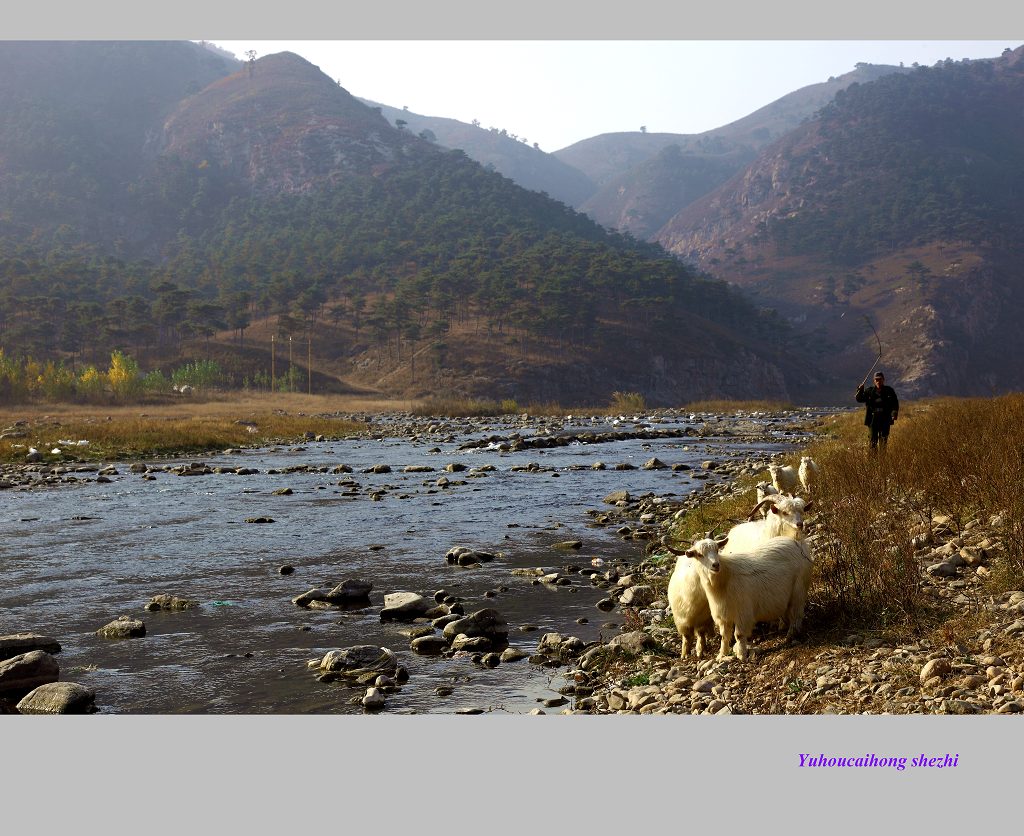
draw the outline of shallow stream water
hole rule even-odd
[[[600,612],[594,605],[607,594],[576,574],[570,586],[539,585],[510,571],[514,568],[588,566],[594,557],[635,562],[643,556],[643,541],[622,540],[613,527],[594,527],[586,513],[614,490],[681,497],[703,484],[686,471],[639,469],[650,457],[700,468],[701,460],[791,449],[793,439],[779,432],[777,441],[756,444],[715,437],[622,441],[510,452],[458,449],[473,433],[437,440],[365,439],[304,444],[300,447],[252,450],[201,459],[208,465],[255,468],[258,474],[181,476],[163,471],[147,481],[120,462],[110,483],[91,480],[54,488],[0,492],[0,634],[31,631],[58,639],[60,678],[94,688],[101,713],[362,713],[350,700],[366,688],[318,682],[306,662],[333,649],[368,643],[392,649],[411,673],[408,683],[387,697],[387,713],[452,713],[465,707],[524,714],[558,693],[559,671],[519,661],[487,669],[469,659],[420,656],[409,650],[408,624],[380,621],[383,595],[398,590],[430,596],[441,588],[462,599],[466,613],[492,606],[508,620],[510,644],[532,654],[542,633],[552,630],[588,641],[616,634],[622,614]],[[369,605],[313,611],[294,606],[292,598],[314,587],[335,585],[350,577],[372,582]],[[104,640],[95,631],[123,613],[145,621],[144,638]],[[500,554],[476,569],[448,565],[444,554],[456,544]],[[199,601],[199,608],[177,612],[145,612],[146,601],[161,593]],[[443,471],[452,462],[496,468],[478,477]],[[555,550],[554,542],[581,539],[580,551]],[[304,465],[329,472],[267,473]],[[433,473],[403,473],[407,465],[429,465]],[[361,472],[380,463],[392,467],[390,474]],[[353,473],[330,473],[339,464],[349,464]],[[252,517],[272,517],[274,523],[245,523]],[[514,472],[533,461],[540,472]],[[442,475],[454,483],[443,489],[434,484]],[[637,470],[614,470],[617,463],[631,463]],[[286,564],[296,567],[290,576],[277,571]],[[434,693],[442,685],[453,690],[447,697]],[[599,459],[607,470],[589,469]],[[496,424],[488,432],[509,431]]]

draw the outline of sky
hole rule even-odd
[[[1020,47],[1024,40],[734,40],[335,40],[209,40],[243,59],[249,49],[262,56],[289,50],[312,62],[354,96],[428,116],[446,117],[506,130],[551,153],[602,132],[638,131],[644,125],[649,132],[698,133],[728,124],[795,90],[852,71],[857,63],[933,66],[937,61],[998,57],[1004,49]]]

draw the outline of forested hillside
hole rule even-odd
[[[269,336],[305,336],[319,368],[397,393],[439,386],[482,395],[500,379],[503,391],[518,397],[556,397],[566,381],[577,398],[606,399],[613,389],[632,385],[665,402],[692,394],[752,396],[786,389],[776,363],[786,332],[727,285],[700,274],[653,246],[607,231],[560,202],[524,189],[457,153],[394,126],[298,56],[284,52],[211,74],[199,91],[186,82],[176,100],[170,92],[117,133],[119,153],[133,163],[116,172],[93,164],[109,147],[83,128],[72,136],[66,157],[40,164],[29,153],[56,121],[38,122],[28,136],[9,129],[2,147],[6,160],[3,189],[13,198],[4,219],[0,281],[0,343],[6,351],[68,361],[99,362],[113,350],[130,351],[151,366],[216,354],[238,379],[266,371]],[[76,124],[116,122],[116,105],[96,96],[89,117],[54,100],[53,112]],[[69,159],[79,168],[69,200],[55,171]],[[136,46],[112,49],[116,73],[129,72]],[[207,52],[189,44],[183,51],[206,67]],[[690,325],[695,337],[684,339],[679,324]],[[31,211],[46,199],[50,212]]]

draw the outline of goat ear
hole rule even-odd
[[[729,538],[727,536],[715,541],[716,545],[719,549],[723,548],[727,543]]]
[[[698,558],[702,555],[696,550],[691,548],[691,549],[686,550],[683,554],[688,557],[693,558]]]
[[[771,513],[777,514],[781,513],[776,505],[772,504],[770,507]]]
[[[811,508],[813,504],[813,501],[807,501],[804,506],[803,511],[805,512],[810,511]]]

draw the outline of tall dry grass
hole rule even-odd
[[[750,400],[746,401],[719,399],[691,401],[679,408],[695,412],[732,413],[741,411],[746,412],[762,411],[767,412],[777,412],[791,410],[795,407],[788,402],[764,400]]]
[[[860,411],[835,424],[835,438],[815,444],[808,450],[822,468],[822,482],[815,494],[820,541],[816,553],[818,592],[828,616],[843,621],[869,619],[880,626],[920,618],[928,602],[920,589],[921,570],[911,538],[930,529],[936,516],[947,516],[954,530],[962,530],[972,519],[987,523],[991,516],[1002,516],[1000,535],[1006,549],[992,578],[998,587],[1019,589],[1024,580],[1024,395],[1016,394],[988,399],[942,399],[904,406],[885,452],[870,453]]]

